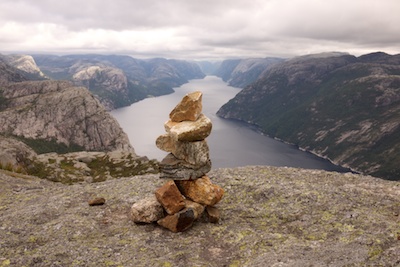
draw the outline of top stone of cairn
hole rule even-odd
[[[174,122],[191,121],[196,121],[199,117],[202,111],[202,92],[198,91],[195,91],[184,96],[181,102],[173,109],[169,115],[170,119]]]

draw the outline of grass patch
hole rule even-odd
[[[41,154],[53,152],[60,154],[64,154],[66,153],[83,151],[86,149],[85,148],[79,145],[75,144],[67,145],[63,143],[59,143],[54,139],[49,140],[43,139],[37,139],[27,138],[20,136],[13,136],[18,140],[19,140],[23,142],[34,150],[37,154]]]

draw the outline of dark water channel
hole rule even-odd
[[[165,133],[164,126],[170,112],[182,98],[187,93],[198,90],[203,91],[203,113],[212,120],[213,126],[211,134],[207,139],[213,168],[253,165],[263,165],[297,167],[311,169],[321,169],[333,171],[344,171],[346,170],[333,164],[310,153],[298,150],[295,146],[289,145],[263,135],[243,123],[219,118],[215,114],[221,106],[238,93],[240,89],[229,86],[219,78],[214,76],[208,76],[203,79],[192,80],[188,83],[176,89],[174,94],[153,98],[149,98],[126,107],[112,111],[112,115],[116,118],[128,136],[137,154],[160,160],[168,153],[159,150],[155,145],[155,141],[158,136]]]

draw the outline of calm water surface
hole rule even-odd
[[[259,165],[282,166],[342,171],[343,169],[310,153],[298,150],[295,146],[288,145],[260,134],[243,123],[219,118],[215,115],[219,108],[238,93],[240,89],[229,86],[219,78],[214,76],[208,76],[203,79],[196,79],[176,89],[174,94],[153,98],[149,98],[133,104],[130,106],[112,111],[112,115],[116,118],[128,136],[137,154],[161,160],[168,154],[156,148],[155,141],[158,136],[165,133],[164,124],[169,118],[169,113],[181,100],[185,94],[198,90],[203,91],[203,113],[211,119],[213,126],[211,134],[207,139],[210,150],[210,156],[213,168],[232,167],[251,165]]]

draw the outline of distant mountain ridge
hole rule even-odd
[[[365,173],[388,179],[400,180],[400,134],[400,55],[393,56],[383,53],[373,53],[359,57],[337,54],[330,56],[307,56],[290,59],[276,65],[268,70],[255,82],[244,89],[220,109],[217,114],[221,117],[240,120],[259,126],[261,130],[271,136],[293,144],[327,158],[340,165]]]
[[[43,55],[33,55],[34,60],[40,69],[49,77],[56,80],[64,79],[73,81],[75,85],[87,87],[92,93],[96,95],[104,106],[110,110],[120,107],[126,106],[150,96],[158,96],[168,94],[173,92],[173,87],[177,87],[189,81],[187,80],[198,78],[204,78],[204,74],[196,63],[187,61],[159,58],[144,60],[122,55],[69,55],[65,56]]]
[[[28,78],[32,80],[36,80],[39,79],[39,80],[48,78],[44,75],[44,74],[36,64],[32,56],[28,55],[23,55],[11,54],[13,55],[1,56],[9,65],[14,67],[24,72],[24,75]]]
[[[221,63],[219,67],[214,73],[217,76],[221,78],[231,86],[242,88],[248,85],[257,80],[262,73],[267,70],[275,64],[283,61],[285,59],[277,58],[251,58],[247,59],[235,59],[225,60]]]

